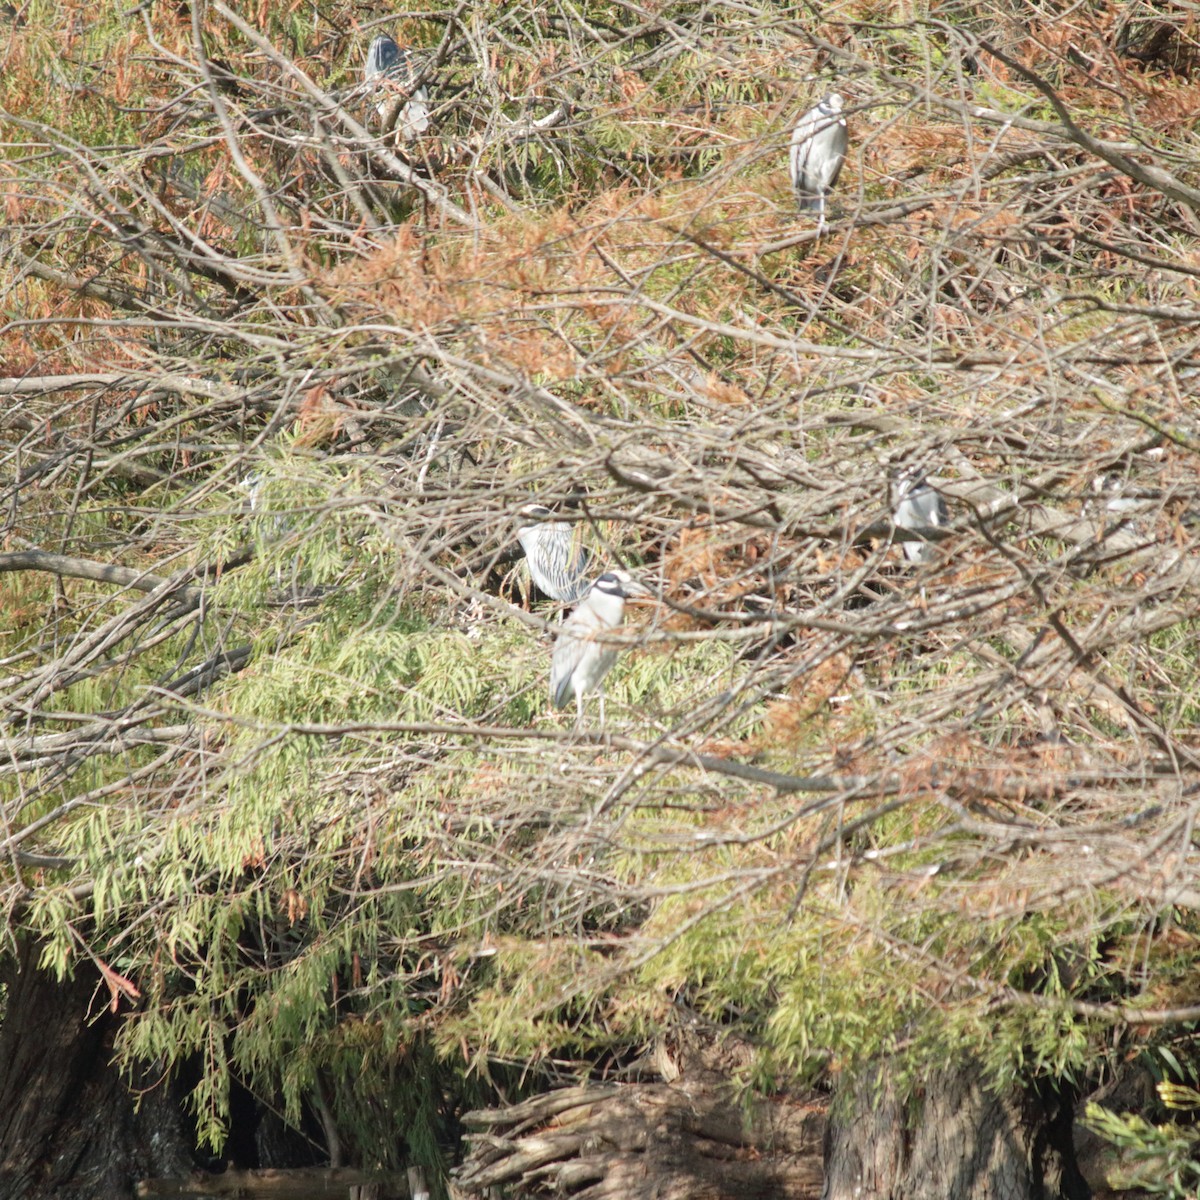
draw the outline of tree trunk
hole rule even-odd
[[[131,1196],[135,1180],[144,1176],[184,1174],[192,1166],[187,1133],[170,1089],[148,1080],[138,1108],[126,1082],[111,1063],[116,1018],[106,1011],[95,1020],[90,1014],[108,995],[96,997],[97,979],[81,969],[74,980],[61,982],[37,967],[40,946],[24,939],[13,954],[0,958],[0,982],[5,987],[3,1023],[0,1027],[0,1194],[7,1200],[92,1200],[100,1196]]]
[[[760,1098],[752,1106],[744,1103],[731,1082],[734,1065],[747,1059],[748,1051],[732,1037],[720,1043],[690,1045],[670,1073],[672,1080],[583,1085],[552,1091],[508,1107],[464,1114],[469,1150],[451,1193],[462,1200],[491,1197],[497,1189],[522,1197],[570,1195],[575,1200],[816,1200],[821,1186],[821,1145],[825,1124],[824,1099],[806,1090]]]
[[[1072,1099],[1046,1087],[996,1094],[983,1088],[978,1070],[967,1064],[930,1072],[921,1095],[908,1104],[897,1092],[885,1067],[857,1084],[848,1102],[835,1105],[827,1130],[825,1162],[826,1180],[822,1200],[848,1200],[875,1197],[895,1200],[1084,1200],[1091,1193],[1077,1169],[1072,1141]]]

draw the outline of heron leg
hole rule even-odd
[[[825,194],[823,191],[818,194],[818,219],[817,232],[818,236],[823,232],[825,225]]]

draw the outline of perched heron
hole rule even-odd
[[[600,693],[601,723],[604,719],[604,701],[602,681],[615,662],[618,654],[618,647],[601,644],[595,640],[596,636],[617,630],[622,623],[626,598],[633,596],[650,596],[649,591],[623,570],[614,570],[601,575],[591,586],[584,599],[565,621],[558,635],[553,653],[550,677],[550,693],[553,704],[561,710],[574,695],[578,720],[582,721],[584,696],[595,691]]]
[[[404,141],[411,141],[429,128],[429,93],[424,84],[413,87],[420,73],[420,67],[412,54],[398,45],[390,36],[384,34],[375,38],[371,43],[364,68],[364,81],[375,82],[375,90],[380,94],[375,107],[381,117],[385,116],[390,105],[395,101],[397,92],[408,94],[408,98],[400,112],[395,125]]]
[[[818,232],[825,225],[825,198],[835,186],[846,156],[848,137],[846,121],[842,115],[843,99],[839,93],[830,93],[800,118],[793,133],[790,149],[790,173],[800,210],[818,212]]]
[[[270,497],[264,492],[266,485],[266,476],[256,470],[238,480],[238,490],[246,493],[246,498],[241,503],[242,510],[252,516],[259,529],[278,537],[290,532],[292,524],[281,510],[271,510]]]
[[[1091,487],[1099,505],[1102,500],[1104,511],[1111,514],[1125,514],[1145,509],[1149,506],[1146,499],[1135,495],[1126,494],[1125,490],[1127,481],[1124,476],[1116,472],[1110,472],[1093,477]]]
[[[252,472],[245,475],[236,482],[236,486],[245,494],[246,498],[243,502],[243,508],[255,513],[259,506],[265,477],[260,472]]]
[[[291,524],[283,513],[278,511],[272,512],[264,491],[267,480],[262,473],[255,471],[244,476],[236,483],[237,488],[245,494],[242,506],[243,511],[249,513],[254,520],[255,525],[263,535],[269,534],[278,538],[290,531]]]
[[[540,504],[531,504],[521,508],[521,517],[528,520],[517,529],[517,536],[525,555],[531,577],[539,590],[548,597],[562,602],[577,602],[586,595],[590,586],[587,580],[590,564],[590,555],[580,542],[575,528],[567,522],[553,520],[550,509]]]
[[[949,513],[944,499],[926,480],[925,473],[919,469],[910,467],[900,472],[895,481],[893,491],[893,520],[897,527],[917,533],[924,533],[927,529],[945,527],[949,522]],[[902,543],[903,554],[909,562],[923,564],[931,562],[934,556],[934,545],[928,541],[906,541]]]

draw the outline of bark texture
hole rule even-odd
[[[884,1067],[857,1085],[848,1112],[831,1117],[827,1134],[825,1200],[863,1200],[870,1197],[902,1200],[1083,1200],[1091,1194],[1076,1165],[1072,1139],[1073,1113],[1071,1100],[1049,1088],[1017,1090],[999,1096],[983,1088],[978,1070],[967,1064],[931,1072],[916,1103],[906,1103],[893,1086]]]
[[[905,1103],[883,1069],[857,1086],[845,1115],[827,1122],[824,1098],[812,1092],[783,1093],[745,1105],[729,1082],[746,1052],[731,1040],[687,1049],[685,1059],[659,1061],[664,1079],[566,1088],[506,1107],[466,1115],[469,1150],[453,1189],[459,1197],[488,1196],[498,1186],[521,1196],[570,1195],[577,1200],[859,1200],[1083,1200],[1090,1192],[1074,1161],[1072,1099],[1046,1087],[992,1095],[970,1065],[933,1072],[915,1103]],[[26,940],[0,962],[5,1008],[0,1030],[0,1196],[5,1200],[91,1200],[103,1196],[131,1196],[140,1179],[143,1195],[181,1194],[204,1179],[206,1194],[222,1194],[249,1173],[202,1176],[194,1170],[190,1132],[173,1089],[145,1080],[140,1103],[110,1061],[117,1018],[103,1008],[108,993],[96,994],[97,981],[84,975],[61,983],[36,967],[40,947]],[[276,1153],[255,1158],[296,1159],[294,1137]],[[333,1172],[287,1172],[326,1185]],[[258,1171],[252,1178],[270,1183],[286,1173]],[[407,1189],[393,1181],[386,1194],[402,1195]]]
[[[142,1180],[135,1189],[138,1200],[202,1200],[209,1197],[231,1200],[420,1200],[421,1193],[402,1175],[394,1173],[378,1176],[373,1173],[351,1168],[300,1168],[294,1169],[229,1170],[219,1174],[193,1172],[184,1177]],[[426,1188],[423,1200],[429,1200],[429,1192]]]
[[[137,1108],[128,1085],[111,1064],[115,1019],[106,1010],[96,1019],[88,1012],[108,998],[95,997],[97,979],[80,972],[74,980],[61,982],[37,967],[40,947],[22,940],[13,954],[0,958],[0,981],[4,986],[4,1013],[0,1031],[0,1195],[6,1200],[93,1200],[101,1196],[131,1196],[135,1180],[144,1176],[182,1174],[192,1166],[188,1139],[178,1108],[166,1087],[147,1087]]]
[[[821,1188],[821,1149],[825,1120],[824,1100],[814,1093],[782,1094],[744,1106],[736,1096],[728,1070],[717,1068],[711,1047],[670,1083],[657,1081],[591,1085],[555,1091],[510,1107],[468,1114],[464,1119],[471,1148],[456,1178],[456,1197],[486,1197],[496,1186],[519,1196],[567,1195],[584,1200],[816,1200]]]

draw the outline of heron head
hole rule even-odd
[[[381,34],[371,41],[364,67],[364,77],[369,80],[374,77],[386,74],[400,62],[400,51],[396,42],[388,34]]]
[[[518,513],[518,520],[523,524],[529,524],[546,521],[552,519],[553,515],[548,507],[539,503],[530,503],[521,507]]]
[[[888,470],[889,480],[893,494],[897,501],[927,487],[927,472],[920,464],[910,463],[899,467],[894,466]]]
[[[626,600],[653,598],[654,594],[649,588],[623,569],[613,569],[598,578],[592,586],[607,594],[619,596]]]

